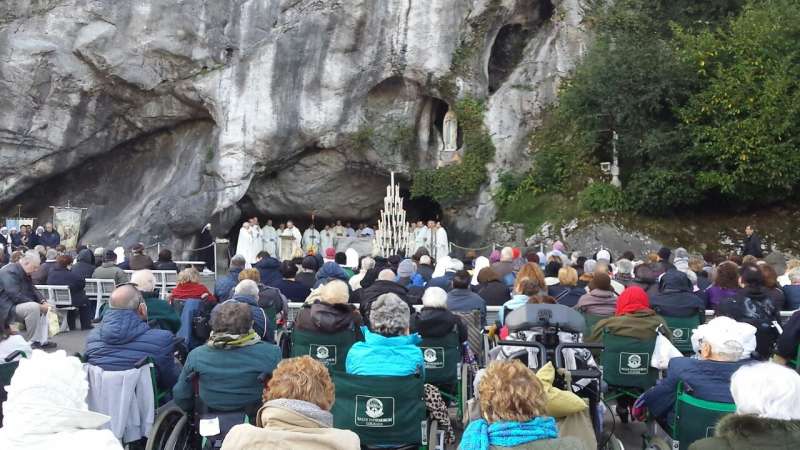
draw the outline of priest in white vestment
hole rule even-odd
[[[294,241],[292,243],[292,250],[289,255],[285,255],[281,251],[281,258],[284,260],[288,260],[292,258],[297,252],[302,252],[301,248],[302,238],[301,234],[298,228],[295,227],[292,221],[287,221],[286,227],[281,236],[289,236],[294,237]]]
[[[267,224],[262,228],[262,232],[261,237],[262,237],[263,249],[269,253],[271,257],[278,258],[278,235],[275,229],[272,224],[272,220],[267,220]]]
[[[247,263],[254,264],[257,260],[257,251],[254,245],[253,236],[249,222],[244,222],[240,230],[237,242],[236,253],[243,256]]]
[[[253,246],[255,250],[256,254],[260,253],[263,249],[262,232],[258,222],[258,218],[254,216],[247,221],[250,223],[250,228],[253,238]]]
[[[320,233],[320,251],[319,253],[324,255],[326,250],[329,248],[333,248],[333,234],[330,226],[326,225],[324,229]]]
[[[303,234],[303,250],[307,253],[313,252],[315,253],[319,252],[320,248],[320,233],[315,227],[313,223]]]
[[[448,237],[446,231],[442,226],[441,223],[437,223],[435,233],[435,254],[437,258],[444,256],[449,256],[449,246]]]
[[[427,240],[426,242],[427,229],[421,220],[419,221],[414,231],[414,253],[421,248],[427,248]]]

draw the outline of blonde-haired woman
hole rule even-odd
[[[286,359],[279,363],[264,393],[265,403],[257,413],[257,426],[246,424],[234,426],[224,440],[222,450],[230,450],[264,448],[278,448],[290,450],[360,450],[360,440],[354,432],[333,428],[333,419],[330,409],[334,400],[334,387],[328,371],[325,366],[308,356]]]
[[[362,322],[361,315],[353,304],[348,303],[349,295],[348,285],[340,280],[332,280],[313,291],[295,318],[295,329],[326,334],[336,333],[348,329],[354,329],[359,336]]]
[[[583,444],[577,439],[570,437],[559,438],[558,429],[554,418],[545,416],[546,395],[543,386],[534,373],[518,360],[492,362],[484,373],[478,384],[477,392],[483,418],[471,422],[463,433],[459,450],[484,450],[506,448],[525,450],[543,449],[584,450]]]
[[[207,287],[200,282],[199,272],[191,266],[178,273],[177,280],[177,284],[169,296],[169,300],[170,304],[176,301],[183,301],[192,299],[201,300],[211,303],[216,303],[217,299],[208,289]]]

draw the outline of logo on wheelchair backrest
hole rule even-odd
[[[684,330],[680,328],[674,328],[672,332],[673,337],[677,339],[682,339],[684,336]]]
[[[424,358],[426,363],[432,363],[436,361],[437,359],[436,351],[432,348],[426,348],[424,351]]]
[[[622,375],[647,375],[649,371],[650,355],[647,353],[640,353],[620,352],[619,361],[619,373]]]
[[[327,366],[331,365],[335,365],[337,362],[337,349],[335,345],[327,345],[309,344],[309,355],[313,358]]]
[[[391,397],[377,397],[360,395],[356,395],[355,410],[355,425],[362,427],[390,427],[394,426],[394,417],[395,399]]]
[[[369,417],[374,419],[382,417],[384,415],[383,408],[383,403],[377,398],[370,398],[366,403],[366,413]]]
[[[445,367],[445,358],[444,347],[423,347],[423,357],[426,369],[441,369]]]

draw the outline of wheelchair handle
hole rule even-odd
[[[4,358],[4,362],[8,363],[13,361],[18,357],[23,356],[24,358],[25,354],[22,350],[15,350],[15,351],[9,354]]]
[[[592,349],[603,350],[605,346],[601,343],[561,343],[556,346],[555,352],[555,362],[556,368],[564,368],[563,359],[561,357],[563,349],[571,348],[580,349]]]
[[[535,348],[539,348],[539,356],[540,368],[546,364],[546,347],[542,343],[536,342],[527,341],[509,340],[501,340],[496,343],[500,346],[503,345]]]

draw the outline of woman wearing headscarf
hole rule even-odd
[[[603,329],[608,329],[611,334],[635,338],[641,340],[655,339],[657,327],[666,336],[672,336],[667,327],[665,320],[651,309],[648,297],[645,291],[636,285],[627,288],[617,300],[614,316],[601,320],[596,324],[589,337],[585,338],[585,342],[598,342],[602,340]]]
[[[472,276],[472,280],[471,284],[472,290],[478,292],[480,289],[480,284],[478,280],[478,276],[482,269],[489,267],[491,263],[490,263],[489,259],[483,256],[481,256],[476,258],[473,262],[473,269],[471,272]]]
[[[666,377],[642,395],[636,405],[645,406],[651,415],[664,423],[671,423],[676,399],[676,391],[679,383],[690,389],[694,397],[709,401],[728,403],[734,402],[730,392],[730,379],[734,372],[744,365],[754,362],[749,356],[756,348],[755,328],[751,325],[735,321],[727,317],[718,317],[705,324],[701,325],[692,333],[692,343],[698,357],[680,357],[670,359]]]

